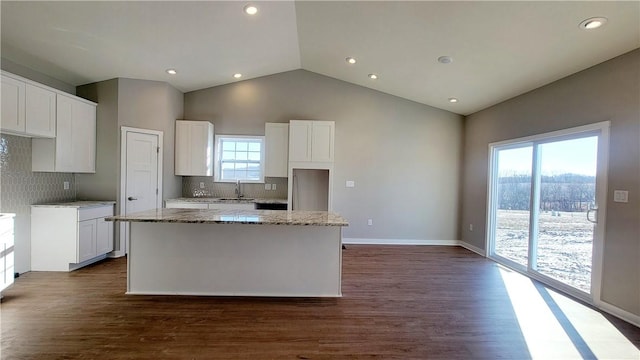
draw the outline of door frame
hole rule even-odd
[[[489,147],[487,192],[487,210],[485,242],[485,256],[523,274],[597,306],[601,305],[602,271],[603,254],[605,235],[607,194],[608,190],[607,180],[608,172],[610,120],[536,135],[490,143]],[[493,197],[497,190],[497,156],[498,148],[508,148],[510,144],[514,147],[521,144],[530,143],[535,146],[540,143],[564,140],[580,134],[587,134],[592,133],[599,135],[598,141],[595,197],[598,210],[596,215],[597,223],[594,233],[592,256],[591,285],[591,294],[587,297],[583,292],[552,278],[543,275],[536,271],[532,271],[529,256],[526,270],[504,261],[503,258],[493,254],[494,228],[496,214]],[[534,188],[532,185],[532,202]]]
[[[163,131],[154,130],[122,126],[120,134],[121,149],[120,154],[120,177],[119,200],[119,207],[120,215],[126,215],[126,205],[127,151],[127,134],[131,132],[149,135],[154,135],[158,137],[158,149],[157,167],[158,171],[157,184],[158,194],[156,198],[156,207],[161,209],[163,198],[162,186],[163,170],[162,166],[163,162]],[[128,248],[129,222],[119,222],[119,249],[113,253],[116,256],[125,256],[128,252]]]

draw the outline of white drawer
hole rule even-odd
[[[114,214],[114,209],[112,205],[107,206],[87,208],[83,208],[79,209],[78,221],[81,221],[111,216]]]

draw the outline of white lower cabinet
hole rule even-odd
[[[166,202],[165,208],[174,208],[193,209],[208,209],[208,207],[207,203],[187,202],[178,202],[172,201],[174,202]]]
[[[113,251],[113,222],[105,221],[105,217],[114,215],[114,205],[88,207],[60,207],[40,205],[33,205],[31,213],[31,270],[36,271],[71,271],[104,258],[107,253]]]

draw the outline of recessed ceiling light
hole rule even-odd
[[[373,80],[379,79],[378,78],[378,76],[377,75],[372,73],[373,74],[369,74],[368,77]]]
[[[454,61],[453,60],[450,56],[441,56],[436,60],[440,63],[444,64],[448,64]]]
[[[579,24],[580,28],[584,29],[585,30],[591,30],[599,28],[607,23],[607,19],[603,17],[593,17],[583,21]]]
[[[243,8],[245,13],[249,15],[254,15],[258,12],[258,8],[256,6],[249,4]]]
[[[458,99],[453,97],[452,97],[447,100],[451,103],[457,103],[458,101]]]
[[[351,64],[355,64],[357,62],[355,58],[351,57],[348,57],[345,59],[347,63]]]
[[[238,73],[236,73],[232,76],[237,79],[238,79],[242,77],[242,74]]]
[[[177,73],[178,72],[174,69],[167,69],[166,72],[171,75],[176,75]]]

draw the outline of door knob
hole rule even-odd
[[[132,197],[128,197],[128,201],[132,201],[137,200],[139,199]]]

